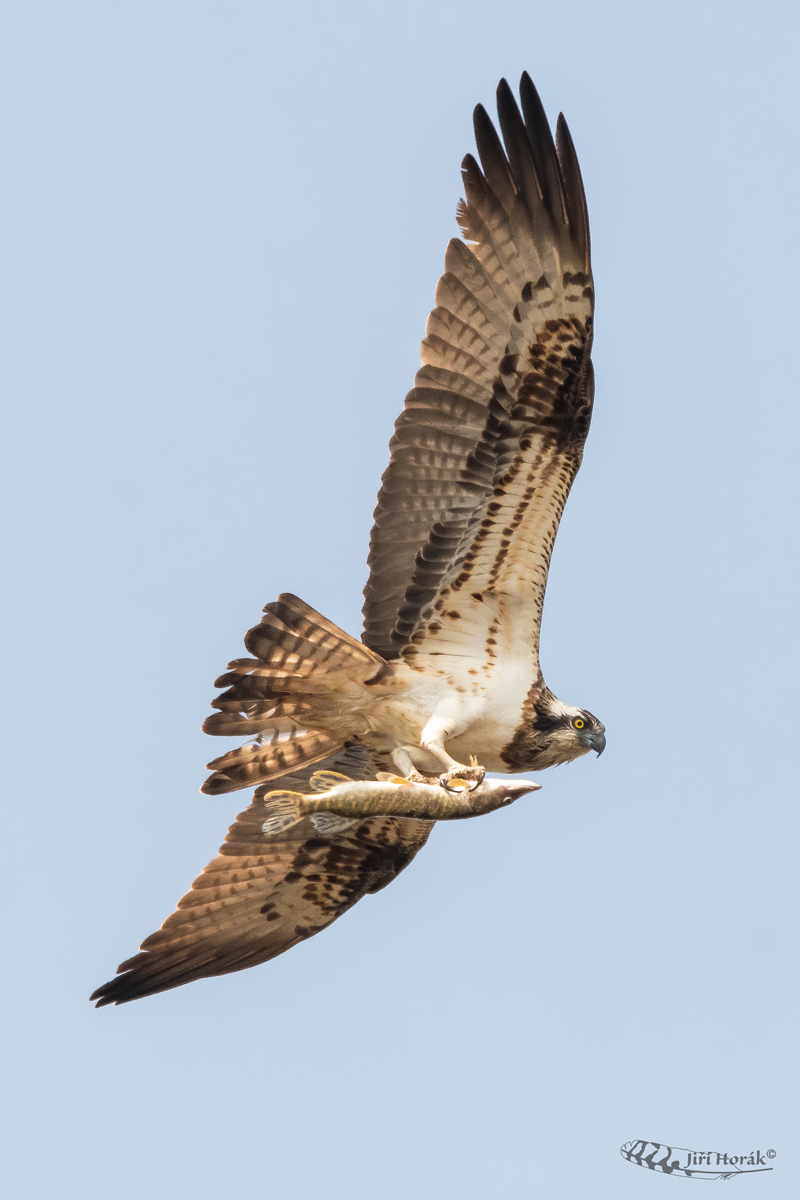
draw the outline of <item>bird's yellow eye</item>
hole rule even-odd
[[[576,717],[573,721],[573,725],[575,729],[580,729],[584,728],[586,724],[584,718]]]

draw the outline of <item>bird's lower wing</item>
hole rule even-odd
[[[433,822],[381,817],[366,819],[336,837],[320,837],[307,820],[278,836],[266,837],[261,830],[267,813],[263,796],[273,785],[259,789],[250,807],[238,816],[216,858],[201,873],[163,926],[143,942],[140,952],[120,965],[116,976],[92,995],[98,1006],[124,1002],[167,990],[203,977],[226,974],[268,961],[329,925],[366,894],[384,887],[410,862],[428,838]],[[375,778],[374,765],[362,747],[355,746],[339,755],[281,780],[281,787],[308,791],[308,775],[322,768],[337,770],[356,778]]]

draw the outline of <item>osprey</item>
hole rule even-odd
[[[586,203],[576,153],[563,115],[559,117],[554,141],[538,94],[526,73],[520,83],[521,111],[505,79],[496,92],[501,140],[482,105],[473,114],[479,162],[470,154],[462,162],[464,193],[456,214],[464,238],[450,241],[422,349],[422,363],[390,444],[391,460],[382,480],[371,539],[362,639],[357,641],[290,593],[279,597],[244,639],[250,657],[234,660],[215,685],[224,688],[203,728],[210,734],[251,739],[213,761],[203,792],[217,794],[257,785],[252,805],[237,818],[222,848],[164,924],[94,997],[99,1005],[126,1001],[267,961],[323,929],[364,896],[388,885],[424,845],[443,805],[420,808],[433,785],[453,793],[482,787],[483,771],[510,773],[542,769],[605,748],[604,727],[590,712],[559,701],[544,683],[538,657],[540,623],[550,558],[563,507],[580,464],[592,412],[593,378],[591,363],[593,296]],[[314,780],[376,781],[403,777],[424,787],[392,787],[393,815],[309,818]],[[292,817],[273,817],[276,781],[290,802]]]

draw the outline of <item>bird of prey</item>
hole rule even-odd
[[[496,91],[500,136],[482,105],[473,114],[479,163],[470,153],[462,162],[464,197],[456,212],[463,238],[450,241],[422,349],[422,364],[396,425],[375,511],[361,641],[347,634],[293,595],[282,594],[244,638],[250,656],[230,662],[204,728],[211,735],[246,736],[246,743],[214,760],[203,791],[213,795],[257,785],[253,802],[237,819],[220,851],[164,923],[93,997],[99,1004],[122,1003],[197,979],[236,971],[269,960],[326,927],[361,898],[392,881],[426,843],[441,806],[404,805],[404,796],[424,789],[388,787],[395,799],[389,815],[367,809],[353,820],[333,816],[326,824],[296,811],[287,828],[273,816],[275,793],[311,796],[318,776],[350,781],[415,780],[453,793],[480,787],[484,771],[516,773],[550,767],[605,748],[604,726],[590,712],[558,700],[543,681],[538,654],[541,614],[550,558],[563,507],[580,464],[592,412],[593,378],[591,363],[593,296],[586,203],[576,153],[563,115],[553,135],[530,76],[522,75],[519,106],[505,79]]]

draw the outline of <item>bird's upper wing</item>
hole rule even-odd
[[[278,836],[265,837],[261,826],[267,814],[263,794],[276,786],[272,782],[257,790],[252,805],[238,816],[217,856],[202,872],[160,929],[145,940],[139,953],[119,966],[117,976],[92,994],[98,1006],[123,1003],[205,977],[226,974],[267,961],[326,927],[364,896],[385,886],[409,863],[428,838],[433,822],[381,817],[366,819],[336,837],[319,837],[307,820]],[[363,746],[356,745],[330,759],[281,778],[280,786],[306,792],[311,773],[327,767],[357,778],[375,778],[375,765]]]
[[[520,86],[522,114],[505,80],[498,87],[498,113],[505,149],[483,107],[475,109],[475,133],[482,167],[469,155],[462,166],[466,198],[458,213],[466,242],[451,240],[422,349],[423,364],[397,424],[375,514],[364,615],[366,644],[389,659],[405,650],[477,654],[485,642],[488,607],[471,613],[493,597],[521,607],[522,626],[535,658],[549,561],[562,510],[579,465],[590,421],[593,390],[590,357],[593,303],[587,212],[578,162],[564,118],[559,118],[555,144],[538,96],[527,74]]]

